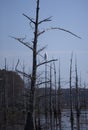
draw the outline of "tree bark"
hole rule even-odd
[[[27,115],[26,125],[25,126],[25,130],[35,130],[36,129],[35,126],[35,90],[36,78],[36,74],[37,68],[36,70],[37,62],[37,54],[36,56],[37,52],[37,46],[38,34],[37,36],[38,32],[38,26],[39,12],[39,0],[37,0],[36,16],[35,29],[34,35],[33,48],[33,61],[32,70],[31,85],[31,90],[30,99],[29,103],[30,101],[29,111]]]

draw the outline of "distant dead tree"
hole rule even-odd
[[[79,93],[78,80],[77,66],[77,59],[75,62],[75,71],[76,77],[75,75],[75,80],[76,94],[76,114],[77,126],[77,130],[80,130],[80,106]]]
[[[50,94],[49,102],[49,106],[50,118],[50,126],[51,130],[53,130],[53,126],[52,128],[53,124],[53,110],[52,105],[53,107],[52,100],[52,63],[50,66],[50,91],[49,96]]]
[[[62,130],[62,125],[61,121],[62,117],[60,116],[62,116],[61,105],[61,78],[60,65],[60,59],[59,61],[59,71],[58,84],[58,115],[59,125],[59,129]]]
[[[72,64],[73,54],[72,52],[70,63],[70,78],[69,82],[70,90],[70,116],[71,126],[71,130],[74,130],[74,119],[73,115],[74,117],[73,112],[73,106],[72,93]]]
[[[53,69],[54,67],[54,82],[55,94],[55,98],[54,111],[54,123],[56,127],[56,130],[58,129],[57,126],[57,113],[58,115],[57,110],[57,88],[56,75],[56,69],[55,62],[53,62],[53,67],[54,65]]]

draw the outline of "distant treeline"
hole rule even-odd
[[[68,88],[63,89],[62,87],[60,95],[61,104],[61,108],[64,109],[70,108],[70,89]],[[88,108],[88,89],[87,88],[85,89],[83,88],[79,88],[79,95],[80,109],[83,109]],[[42,110],[44,107],[44,102],[45,88],[39,88],[37,91],[38,93],[41,105],[41,108],[43,106]],[[76,90],[74,87],[72,90],[72,97],[73,107],[75,110],[76,105],[75,107],[77,98],[76,95]],[[55,104],[54,105],[55,101],[55,93],[56,93],[56,97],[57,103],[58,105],[58,89],[57,92],[54,91],[56,90],[52,89],[52,95],[51,93],[52,97],[51,95],[52,98],[52,102],[54,106]],[[46,93],[47,103],[47,107],[49,104],[49,98],[50,94],[49,96],[50,90],[51,89],[47,88]]]

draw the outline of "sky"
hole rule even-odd
[[[65,32],[58,30],[52,30],[48,31],[39,37],[38,44],[38,48],[42,48],[42,47],[47,45],[47,47],[42,53],[43,56],[46,51],[48,55],[48,59],[53,59],[51,58],[60,59],[61,65],[61,73],[62,79],[68,80],[69,78],[69,70],[71,54],[73,51],[73,75],[75,75],[74,71],[75,69],[75,57],[77,58],[78,74],[81,75],[82,81],[88,83],[88,0],[40,0],[40,12],[39,19],[41,20],[45,18],[51,17],[51,21],[46,23],[41,24],[39,27],[39,31],[41,31],[48,28],[55,27],[60,27],[64,29],[68,30],[81,37],[81,39],[78,38],[66,32]],[[10,70],[14,63],[14,67],[15,66],[17,62],[18,59],[20,59],[21,64],[25,63],[26,69],[30,70],[31,72],[32,55],[31,50],[30,50],[26,47],[22,45],[18,42],[10,37],[11,36],[18,37],[22,37],[20,38],[26,37],[26,40],[30,42],[33,40],[33,30],[30,26],[28,19],[25,18],[22,14],[24,13],[30,17],[35,19],[36,0],[0,0],[0,68],[4,68],[5,60],[6,57],[7,61],[7,65]],[[59,64],[57,61],[56,63],[57,69]],[[38,59],[39,63],[40,59]]]

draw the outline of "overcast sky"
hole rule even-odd
[[[81,39],[77,38],[68,33],[62,31],[56,30],[48,31],[43,35],[39,38],[38,48],[39,47],[40,48],[45,45],[48,45],[45,51],[43,52],[47,51],[49,60],[51,57],[60,59],[61,63],[61,67],[62,77],[63,78],[65,79],[69,77],[69,67],[71,54],[73,51],[73,70],[74,72],[74,68],[75,62],[74,64],[76,54],[77,60],[79,76],[81,72],[81,74],[82,80],[87,82],[88,84],[88,0],[40,0],[40,20],[41,20],[50,16],[52,16],[52,21],[47,23],[43,23],[40,27],[40,31],[46,28],[46,29],[50,27],[60,27],[62,28],[70,31],[83,38]],[[30,70],[31,70],[30,66],[31,62],[30,62],[32,58],[31,57],[32,55],[30,50],[13,39],[9,37],[11,36],[18,37],[26,37],[27,41],[32,41],[33,37],[33,31],[30,26],[29,23],[28,19],[27,19],[21,14],[24,13],[33,18],[35,18],[35,14],[36,0],[0,0],[0,68],[3,68],[4,64],[4,59],[7,58],[7,61],[8,67],[12,67],[13,61],[16,62],[13,64],[16,64],[18,58],[20,58],[21,62],[25,61],[25,65],[29,66]],[[57,65],[58,67],[58,63],[56,63]]]

